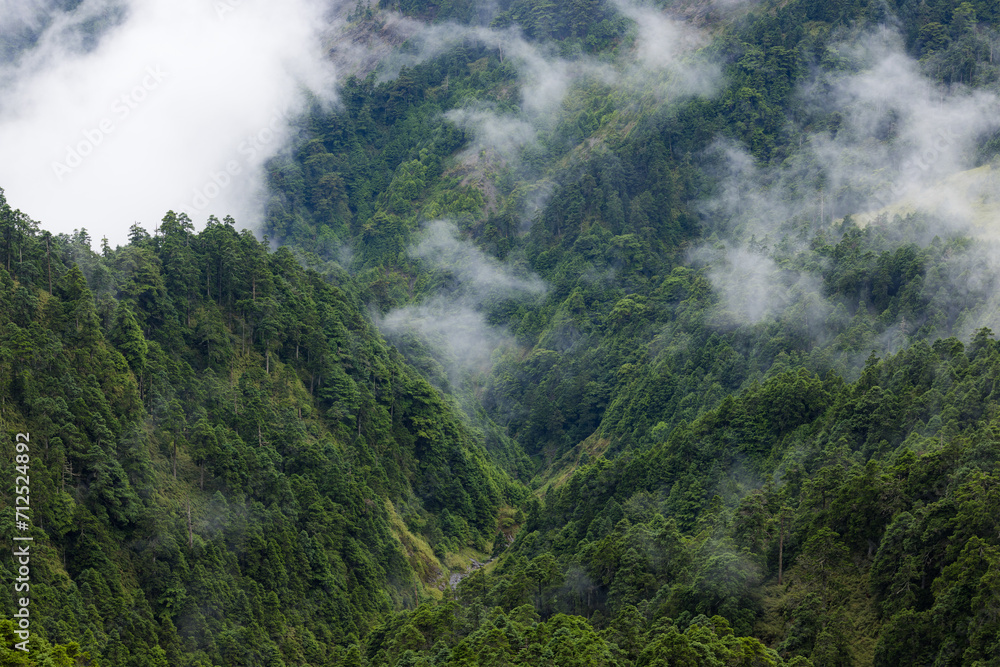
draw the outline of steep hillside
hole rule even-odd
[[[31,433],[33,654],[2,653],[10,664],[407,666],[454,665],[992,665],[1000,651],[998,447],[1000,278],[994,223],[1000,96],[998,9],[987,2],[588,2],[399,0],[340,11],[326,46],[343,73],[335,103],[319,99],[293,123],[295,141],[267,164],[263,238],[212,217],[199,233],[186,215],[168,212],[152,234],[134,225],[127,245],[92,252],[87,232],[54,236],[0,198],[0,409],[5,434]],[[0,503],[7,519],[0,531],[14,543],[14,475]],[[16,562],[0,558],[6,582],[14,580]]]
[[[360,635],[385,612],[438,595],[449,577],[444,558],[453,552],[488,553],[497,534],[500,508],[523,497],[521,488],[493,463],[484,439],[446,399],[413,371],[361,315],[354,297],[333,279],[302,268],[287,248],[271,253],[248,232],[236,233],[231,220],[213,221],[198,235],[185,218],[167,214],[154,237],[134,226],[130,245],[95,256],[84,233],[70,239],[37,232],[31,220],[3,204],[2,326],[4,431],[30,433],[34,549],[32,595],[36,637],[59,643],[75,641],[109,664],[270,664],[268,655],[322,665],[331,645]],[[16,563],[8,559],[1,566],[11,581]],[[13,448],[4,454],[13,470]]]
[[[442,604],[399,616],[358,645],[358,664],[467,664],[574,664],[541,629],[574,613],[589,619],[575,634],[580,664],[665,664],[674,661],[762,664],[967,664],[988,660],[999,629],[995,616],[978,614],[997,546],[990,525],[963,527],[964,519],[943,519],[936,537],[915,525],[965,498],[972,475],[986,481],[997,473],[989,432],[995,401],[988,379],[996,348],[987,326],[997,327],[997,266],[983,232],[988,229],[996,135],[995,8],[969,3],[902,4],[780,2],[741,6],[678,4],[661,13],[625,3],[593,5],[590,24],[573,4],[502,3],[485,30],[482,19],[445,5],[384,5],[467,36],[461,43],[444,41],[435,27],[410,33],[407,67],[352,85],[343,111],[312,116],[313,134],[291,161],[276,162],[272,192],[286,223],[271,226],[286,242],[327,253],[314,239],[353,249],[349,264],[360,292],[397,330],[401,319],[427,347],[400,346],[426,374],[438,358],[467,411],[486,414],[534,458],[536,497],[525,506],[526,522],[496,567],[463,581],[457,607]],[[545,293],[474,295],[480,287],[464,268],[428,261],[428,237],[440,217],[452,222],[454,238],[517,276],[541,279]],[[479,328],[462,330],[494,345],[490,363],[449,365],[419,313],[449,318],[461,309],[479,313]],[[323,223],[303,194],[321,177],[342,184],[338,227]],[[963,547],[986,549],[967,585],[955,583]],[[347,145],[373,135],[372,150],[347,162]],[[924,542],[896,536],[896,521],[911,521]],[[544,79],[559,93],[542,102],[537,86]],[[920,625],[946,613],[949,625]],[[919,488],[932,475],[934,492]]]

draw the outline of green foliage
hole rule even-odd
[[[392,349],[363,317],[349,291],[302,267],[286,249],[272,254],[251,235],[214,220],[198,235],[183,217],[168,214],[156,236],[133,233],[134,243],[98,256],[69,238],[48,239],[54,292],[41,274],[34,283],[23,275],[16,287],[7,270],[0,270],[5,306],[0,313],[3,351],[15,363],[3,374],[4,424],[31,435],[37,555],[33,560],[32,604],[41,622],[33,632],[41,644],[74,642],[107,664],[175,665],[263,663],[323,664],[331,645],[361,632],[383,613],[427,596],[404,550],[385,503],[408,505],[413,531],[421,531],[443,552],[471,547],[484,550],[496,532],[499,508],[524,494],[491,460],[481,435]],[[94,272],[111,279],[104,288],[114,301],[103,326],[81,265],[70,260],[68,249]],[[40,251],[45,240],[26,236]]]
[[[701,157],[720,138],[743,145],[759,164],[792,164],[804,132],[839,128],[836,116],[804,108],[795,90],[809,71],[850,72],[852,60],[834,47],[845,34],[892,22],[926,74],[946,85],[992,86],[1000,77],[991,53],[999,14],[994,2],[761,2],[730,21],[715,8],[691,7],[713,37],[704,52],[722,67],[723,83],[713,96],[671,100],[629,99],[604,81],[579,80],[534,141],[508,154],[470,153],[470,139],[448,112],[484,107],[520,120],[518,72],[504,49],[470,40],[390,74],[346,79],[337,109],[309,109],[297,145],[268,164],[264,230],[281,249],[213,216],[199,233],[184,214],[166,213],[154,235],[133,224],[127,246],[93,253],[86,230],[54,237],[0,196],[0,419],[8,431],[30,431],[32,440],[34,650],[28,657],[11,650],[13,625],[1,622],[3,664],[99,665],[666,665],[993,664],[1000,635],[1000,489],[997,410],[1000,347],[975,318],[997,288],[987,275],[963,282],[949,278],[956,261],[977,267],[969,238],[930,238],[925,216],[822,228],[799,219],[736,250],[767,260],[782,287],[809,285],[809,299],[755,321],[742,319],[693,245],[711,255],[722,245],[700,229],[700,202],[718,185]],[[512,338],[486,369],[455,376],[420,340],[388,345],[368,317],[448,292],[456,277],[408,255],[417,231],[436,217],[453,220],[465,242],[547,285],[538,300],[482,299],[481,316]],[[516,29],[543,51],[619,66],[635,31],[613,3],[589,0],[401,1],[357,6],[350,19],[358,30],[378,30],[382,8],[429,20]],[[442,564],[492,552],[497,558],[452,588]],[[5,488],[2,533],[10,538],[12,489]],[[1000,143],[986,136],[975,158],[986,162]]]

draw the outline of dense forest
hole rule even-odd
[[[344,72],[335,106],[316,102],[294,121],[294,143],[267,164],[264,227],[255,234],[230,217],[199,220],[171,210],[154,224],[135,224],[118,248],[87,233],[55,234],[0,196],[0,409],[6,470],[16,470],[15,433],[31,434],[31,651],[16,650],[15,595],[4,596],[0,664],[115,667],[540,665],[665,667],[669,665],[1000,665],[1000,391],[1000,276],[995,243],[1000,84],[1000,13],[994,3],[948,0],[625,3],[605,0],[387,0],[355,7],[342,27],[344,40],[387,46],[377,66],[330,48]],[[15,544],[15,475],[2,481],[0,535]],[[962,206],[913,199],[945,188]],[[0,557],[4,584],[13,587],[18,561]],[[390,28],[402,17],[418,28],[397,41]]]

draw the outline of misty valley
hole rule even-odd
[[[28,0],[0,10],[0,415],[2,450],[0,665],[33,667],[373,667],[974,666],[1000,665],[1000,341],[1000,57],[1000,5],[982,0],[234,0]]]

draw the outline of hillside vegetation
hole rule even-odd
[[[341,81],[337,106],[316,105],[297,121],[297,143],[268,164],[264,238],[212,217],[199,233],[187,215],[168,212],[153,230],[134,225],[128,245],[94,252],[87,232],[54,236],[0,198],[0,416],[6,433],[31,432],[34,652],[0,647],[2,664],[166,666],[709,665],[994,665],[1000,652],[1000,347],[1000,273],[989,232],[990,180],[1000,139],[997,7],[984,1],[665,3],[403,0],[355,7],[343,34],[379,53]],[[5,540],[14,537],[12,478],[2,500]],[[0,558],[5,581],[13,581],[16,563]],[[910,205],[916,193],[949,206]],[[407,25],[406,41],[385,26]]]

